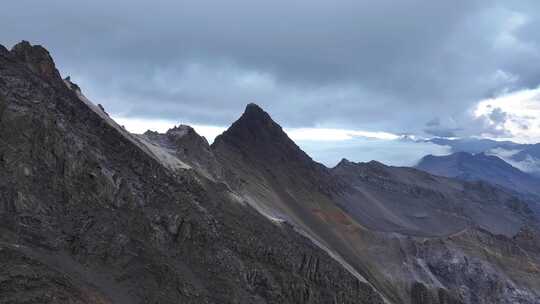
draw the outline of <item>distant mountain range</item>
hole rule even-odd
[[[423,157],[416,167],[417,168],[436,175],[450,177],[470,181],[484,181],[501,187],[507,190],[521,194],[524,199],[531,201],[531,207],[536,211],[540,211],[539,203],[540,201],[540,178],[522,171],[514,167],[500,158],[496,156],[483,153],[473,154],[466,152],[458,152],[453,154],[445,156],[436,156],[430,155]],[[524,149],[523,153],[530,153]]]
[[[508,163],[521,170],[536,176],[540,177],[540,144],[521,144],[508,141],[497,141],[489,139],[468,138],[458,139],[433,138],[425,141],[444,146],[449,146],[453,152],[466,152],[474,154],[483,153],[498,156]]]
[[[519,178],[524,191],[535,191],[528,177],[488,155],[459,155],[444,161],[427,159],[439,175],[448,172],[464,180],[439,176],[413,168],[387,166],[378,162],[356,163],[344,159],[332,169],[318,163],[296,145],[268,113],[255,104],[247,105],[242,116],[210,144],[190,127],[181,125],[163,133],[131,134],[111,119],[102,107],[90,102],[70,79],[62,79],[47,50],[24,41],[9,50],[0,45],[0,303],[156,303],[353,304],[473,304],[540,303],[540,224],[525,201],[498,184]],[[490,177],[496,186],[467,176]]]
[[[453,154],[445,156],[436,156],[430,155],[423,157],[416,167],[420,169],[436,175],[458,178],[463,180],[474,181],[484,181],[526,194],[536,195],[540,195],[540,179],[519,170],[498,157],[493,155],[488,155],[484,153],[473,154],[466,152],[458,152]]]
[[[520,144],[509,141],[497,141],[489,139],[473,138],[452,139],[442,138],[434,138],[432,139],[426,140],[435,144],[447,146],[451,147],[453,152],[467,152],[476,154],[498,148],[507,150],[511,150],[524,149],[527,145]]]

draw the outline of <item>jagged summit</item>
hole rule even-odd
[[[248,154],[253,158],[281,160],[285,159],[311,163],[312,159],[294,143],[283,130],[281,126],[274,121],[269,114],[256,104],[250,103],[246,107],[244,112],[239,119],[232,124],[225,132],[217,137],[212,145],[213,148],[217,150],[224,148],[224,146],[234,147],[243,153]]]
[[[342,158],[340,162],[341,163],[346,164],[352,162],[346,158]]]
[[[181,124],[177,126],[175,126],[167,131],[166,134],[170,136],[177,137],[182,137],[186,135],[195,133],[196,134],[195,130],[190,126]]]
[[[344,167],[348,166],[352,164],[353,163],[346,158],[342,158],[341,160],[334,168]]]
[[[204,149],[209,149],[209,145],[205,137],[198,134],[192,126],[181,124],[177,126],[175,126],[169,129],[164,133],[160,133],[152,130],[148,130],[142,134],[144,136],[153,141],[158,141],[160,145],[169,146],[169,148],[174,147],[181,146],[189,144],[187,143],[200,145],[208,147]]]
[[[291,141],[279,125],[273,121],[269,114],[257,105],[253,103],[249,103],[246,107],[244,112],[239,119],[232,124],[224,133],[216,138],[216,143],[224,140],[229,142],[248,143],[258,142],[259,143],[270,141]]]
[[[372,160],[368,162],[357,162],[351,161],[346,158],[342,158],[341,160],[332,170],[343,168],[343,169],[348,168],[366,167],[367,168],[385,168],[389,166],[375,160]]]
[[[160,134],[159,132],[148,129],[148,130],[143,133],[143,135],[148,136],[156,136]]]
[[[18,60],[25,63],[32,71],[41,76],[49,80],[60,80],[61,78],[59,73],[55,65],[54,61],[47,50],[40,45],[33,45],[24,40],[12,47],[10,52],[13,57]]]
[[[143,135],[148,136],[167,136],[171,138],[171,139],[176,138],[181,138],[187,135],[191,135],[199,137],[201,137],[192,127],[188,125],[180,124],[169,129],[163,134],[153,130],[148,130],[143,133]]]

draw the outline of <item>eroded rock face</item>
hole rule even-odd
[[[25,43],[10,52],[0,52],[0,264],[0,302],[13,303],[39,302],[44,303],[382,303],[380,296],[368,285],[359,281],[327,254],[288,225],[276,225],[249,207],[232,200],[229,190],[192,170],[172,169],[163,164],[133,138],[127,138],[124,133],[83,101],[74,89],[58,77],[59,81],[50,81],[49,77],[56,77],[56,70],[43,51]],[[303,261],[306,255],[318,263],[306,265]]]
[[[13,47],[11,51],[12,56],[17,60],[25,63],[28,68],[38,75],[48,80],[52,80],[57,81],[60,79],[60,74],[56,68],[53,60],[49,53],[46,49],[39,45],[32,45],[27,41],[22,41]]]
[[[537,257],[531,259],[528,253],[523,251],[522,247],[511,239],[505,237],[493,235],[486,231],[470,231],[445,242],[428,241],[417,247],[417,257],[422,259],[439,284],[446,287],[447,293],[463,303],[536,303],[540,298],[534,292],[538,287],[538,281],[534,279],[535,274],[530,267],[538,262]]]
[[[460,304],[465,303],[451,295],[446,289],[441,288],[437,289],[431,289],[427,287],[427,286],[420,282],[414,282],[411,288],[411,303],[418,304]]]
[[[224,181],[224,169],[218,162],[212,151],[208,142],[205,138],[196,133],[192,127],[184,125],[180,125],[169,130],[164,135],[154,131],[148,131],[141,135],[152,143],[170,151],[170,153],[191,166],[207,177],[217,181]]]
[[[104,297],[91,286],[82,286],[73,280],[73,278],[67,277],[62,273],[22,252],[20,248],[14,248],[3,243],[0,252],[0,264],[2,267],[0,270],[0,283],[2,292],[0,299],[3,303],[72,303],[76,304],[93,303],[112,303]]]

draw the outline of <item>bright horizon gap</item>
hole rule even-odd
[[[379,131],[373,131],[355,130],[335,128],[284,128],[284,130],[291,139],[295,141],[344,141],[356,138],[369,138],[381,140],[395,140],[400,138],[401,136],[392,133]],[[192,127],[199,135],[204,136],[211,144],[216,137],[225,131],[228,127],[194,124],[187,122],[179,123],[171,120],[159,119],[134,118],[118,116],[111,116],[117,123],[125,127],[125,129],[132,133],[141,134],[149,130],[164,133],[168,130],[181,124],[188,125]]]
[[[530,89],[525,89],[504,93],[497,96],[479,101],[474,109],[472,114],[477,118],[485,117],[487,124],[506,134],[498,137],[499,140],[508,140],[519,143],[526,144],[533,144],[540,141],[540,87]],[[483,138],[490,138],[490,136],[484,134]],[[494,114],[498,115],[500,121],[497,121],[497,117]]]

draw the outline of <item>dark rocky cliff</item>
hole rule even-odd
[[[9,51],[0,46],[0,303],[381,303],[380,297],[367,285],[359,281],[326,253],[286,224],[276,225],[237,199],[225,188],[190,169],[164,166],[155,150],[115,125],[82,100],[81,96],[61,79],[50,56],[43,48],[24,42]]]

